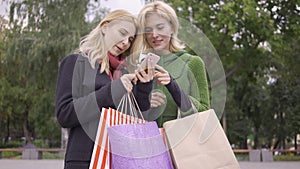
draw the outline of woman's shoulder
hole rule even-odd
[[[204,65],[204,61],[203,60],[200,56],[196,55],[191,55],[191,59],[189,60],[191,60],[191,64],[195,63],[199,64]]]
[[[192,65],[195,64],[200,65],[198,64],[204,65],[204,61],[203,60],[200,56],[191,54],[186,51],[180,51],[176,53],[178,54],[176,55],[180,55],[180,58],[184,61],[188,63],[189,65],[192,64]]]
[[[87,60],[87,58],[83,56],[81,55],[83,54],[77,53],[74,53],[70,54],[64,57],[61,61],[62,62],[71,62],[69,61],[73,62],[71,61],[82,60]]]
[[[73,64],[78,63],[88,61],[88,58],[84,57],[82,54],[78,53],[74,53],[70,54],[66,56],[61,60],[60,64],[65,64],[69,65],[70,64],[75,65]]]

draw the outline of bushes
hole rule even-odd
[[[0,148],[16,148],[23,147],[24,143],[21,141],[10,141],[6,143],[0,143]]]
[[[21,159],[22,157],[22,152],[2,152],[2,158],[7,159]]]
[[[300,161],[300,155],[295,155],[291,154],[289,155],[280,155],[274,156],[274,161]]]

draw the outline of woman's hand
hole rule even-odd
[[[139,65],[137,65],[137,70],[135,70],[136,78],[133,80],[135,84],[137,81],[138,80],[143,83],[146,83],[151,81],[152,80],[153,80],[155,73],[154,68],[154,64],[153,66],[151,61],[148,61],[147,64],[147,69],[145,70]]]
[[[158,92],[153,92],[151,95],[151,99],[150,103],[151,107],[157,107],[162,105],[165,104],[165,98],[166,98],[165,94]]]
[[[131,81],[137,76],[134,74],[124,74],[120,79],[124,87],[127,91],[127,92],[131,92],[133,87],[133,86]]]
[[[170,83],[171,79],[171,78],[168,72],[162,67],[158,65],[155,65],[155,67],[157,70],[155,72],[154,78],[155,76],[157,79],[157,83],[161,85],[166,85]]]

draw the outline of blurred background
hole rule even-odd
[[[220,121],[234,150],[268,149],[273,151],[275,160],[300,160],[299,154],[300,144],[300,67],[300,0],[236,0],[166,0],[176,11],[179,17],[188,20],[202,31],[209,39],[215,48],[222,62],[226,74],[227,94],[225,108]],[[56,120],[54,108],[56,82],[60,60],[78,47],[80,38],[92,30],[109,11],[122,8],[136,14],[143,5],[151,1],[147,0],[39,0],[0,0],[0,132],[0,148],[19,148],[28,145],[33,145],[39,148],[65,148],[67,137],[66,130],[60,128]],[[11,152],[1,154],[7,158],[19,158],[20,152]],[[236,151],[239,160],[247,159],[240,151]],[[45,158],[62,158],[50,154]]]

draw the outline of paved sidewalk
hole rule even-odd
[[[18,160],[2,159],[0,159],[0,169],[63,169],[63,160],[21,160],[23,159]]]
[[[61,160],[18,160],[0,159],[0,169],[51,169],[63,169],[63,161]],[[300,169],[300,162],[240,162],[241,169]]]
[[[300,162],[298,161],[296,162],[239,162],[240,164],[241,169],[300,169]]]

